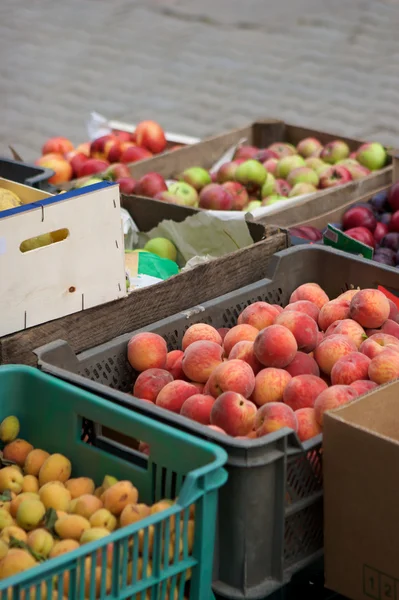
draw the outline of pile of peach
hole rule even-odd
[[[300,286],[291,295],[289,304],[285,308],[265,302],[254,302],[242,311],[235,327],[217,329],[205,323],[194,324],[187,329],[182,340],[182,349],[168,352],[165,340],[159,334],[144,332],[134,335],[129,342],[127,350],[128,361],[139,374],[134,384],[133,395],[221,432],[239,438],[258,438],[285,427],[292,428],[303,442],[322,432],[324,412],[348,402],[381,384],[399,377],[399,311],[395,304],[377,289],[349,290],[331,300],[318,284],[308,283]]]
[[[105,173],[115,179],[126,177],[130,179],[130,173],[125,164],[127,164],[150,158],[154,155],[161,153],[166,149],[167,143],[164,131],[160,125],[153,121],[144,121],[139,123],[133,134],[123,131],[115,131],[110,134],[102,136],[92,142],[85,142],[80,144],[75,148],[71,141],[64,137],[55,137],[48,140],[42,148],[42,156],[36,161],[37,165],[49,168],[55,171],[55,175],[48,181],[53,184],[58,184],[72,179],[101,173]],[[109,166],[115,163],[119,166],[115,168]]]
[[[8,465],[0,469],[0,581],[36,566],[41,562],[57,557],[74,550],[85,544],[104,538],[116,529],[123,528],[169,508],[175,503],[171,500],[163,499],[151,506],[139,501],[138,489],[129,480],[120,481],[107,474],[99,487],[88,477],[71,478],[72,464],[66,456],[57,453],[51,454],[42,449],[33,447],[28,441],[18,438],[19,422],[16,416],[9,416],[0,424],[0,440],[6,442],[1,457]],[[130,542],[126,582],[127,586],[151,575],[155,528],[151,524],[145,534],[145,529],[139,529],[137,542]],[[90,596],[92,587],[95,591],[95,597],[99,599],[103,578],[106,591],[110,592],[113,574],[113,543],[105,547],[107,573],[103,574],[102,551],[98,551],[95,566],[91,569],[91,559],[87,557],[84,567],[84,596]],[[170,518],[170,538],[162,553],[173,563],[175,555],[183,553],[183,538],[175,532],[175,516]],[[71,593],[68,570],[56,586],[63,585],[63,591],[54,591],[53,596],[49,596],[43,583],[41,598],[60,598]],[[194,505],[192,505],[186,527],[188,552],[191,553],[194,539]],[[133,559],[132,543],[138,543],[137,560]],[[169,585],[165,598],[175,598],[179,594],[169,591]],[[29,597],[33,600],[38,597],[33,587]],[[184,528],[182,515],[180,531]],[[143,556],[148,556],[148,562],[144,562]]]

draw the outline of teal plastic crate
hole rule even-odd
[[[56,558],[48,560],[31,569],[0,581],[0,600],[44,600],[50,598],[60,600],[123,600],[162,600],[175,599],[204,600],[214,598],[211,590],[212,568],[218,489],[225,483],[227,476],[223,468],[227,455],[221,448],[97,397],[93,394],[29,367],[21,366],[0,366],[0,420],[11,414],[19,418],[21,426],[20,436],[39,448],[66,455],[72,461],[72,477],[89,476],[100,486],[105,475],[110,474],[121,480],[130,480],[139,490],[139,502],[151,504],[163,498],[177,499],[174,505],[135,524],[118,530],[106,537]],[[112,447],[99,446],[94,432],[98,424],[105,425],[120,434],[144,440],[152,446],[148,462],[132,463],[132,456],[127,457]],[[194,536],[190,512],[192,503],[195,507]],[[191,578],[188,585],[188,574],[191,569]]]

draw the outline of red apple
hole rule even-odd
[[[248,204],[249,200],[247,191],[243,185],[237,182],[229,181],[221,185],[227,191],[232,195],[233,199],[233,203],[232,210],[241,210]]]
[[[113,135],[108,134],[98,138],[91,142],[90,149],[90,156],[94,158],[105,159],[105,146],[107,142],[114,140]]]
[[[203,188],[200,193],[199,198],[199,206],[204,209],[225,210],[231,210],[233,206],[233,198],[232,194],[221,185],[212,183]]]
[[[81,152],[72,151],[67,154],[66,157],[72,168],[73,172],[73,178],[79,178],[81,169],[88,159],[86,155]]]
[[[137,126],[134,133],[134,138],[137,145],[145,148],[153,154],[157,154],[162,152],[165,150],[167,143],[164,131],[160,125],[153,121],[142,121]]]
[[[79,176],[82,177],[102,172],[106,170],[109,165],[108,161],[96,158],[89,158],[82,166]]]
[[[168,188],[164,179],[160,174],[154,172],[150,172],[145,175],[139,179],[135,187],[134,192],[136,195],[145,196],[153,198],[159,193],[168,191]]]
[[[364,227],[355,227],[345,231],[345,234],[352,238],[357,240],[373,248],[375,247],[375,241],[373,235],[370,230]]]
[[[117,179],[126,178],[130,178],[130,172],[128,168],[125,164],[121,163],[112,163],[105,172],[104,175],[108,177],[111,177],[115,182]]]
[[[271,158],[262,163],[264,167],[265,167],[267,171],[273,175],[274,175],[279,159],[277,158]]]
[[[282,196],[288,197],[288,195],[292,189],[288,182],[283,179],[276,179],[275,184],[275,194]]]
[[[280,159],[287,156],[291,156],[296,154],[296,148],[292,145],[288,143],[277,142],[272,144],[267,149],[271,150],[276,153],[279,159]]]
[[[352,177],[350,173],[347,168],[338,165],[327,168],[323,174],[321,174],[319,186],[323,189],[337,186],[342,185],[351,181]]]
[[[265,149],[260,149],[256,155],[253,157],[258,161],[263,163],[268,160],[273,158],[274,159],[279,159],[278,154],[274,151],[267,148],[263,148]]]
[[[120,162],[125,163],[131,163],[150,158],[154,155],[151,152],[144,148],[137,146],[132,145],[124,149],[120,158]]]
[[[244,159],[246,160],[255,158],[255,157],[259,152],[259,148],[258,148],[254,146],[244,145],[246,146],[241,146],[236,150],[234,155],[234,159]]]
[[[228,181],[234,181],[235,177],[235,173],[239,165],[237,161],[231,161],[223,164],[218,170],[216,174],[216,183],[224,183]]]
[[[130,133],[125,131],[117,130],[113,130],[112,133],[112,135],[122,143],[123,142],[133,141]]]
[[[54,153],[58,154],[65,155],[73,150],[74,148],[73,144],[65,137],[55,137],[48,140],[44,145],[42,149],[42,155],[45,155]]]
[[[137,182],[136,180],[130,177],[122,177],[122,178],[116,180],[116,183],[120,184],[119,185],[120,193],[126,195],[132,195],[134,192],[135,187]]]
[[[364,227],[368,229],[372,232],[375,230],[377,223],[376,219],[371,210],[371,209],[361,206],[356,206],[347,210],[344,214],[342,218],[342,224],[344,230],[358,227]]]

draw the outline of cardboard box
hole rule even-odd
[[[21,184],[0,179],[0,186],[16,193],[22,202],[22,206],[0,212],[0,335],[3,336],[126,296],[123,235],[121,222],[119,186],[105,182],[68,193],[53,195]],[[47,245],[26,250],[21,245],[25,240],[56,232],[55,241]]]
[[[375,390],[351,403],[325,415],[323,440],[325,564],[326,587],[354,600],[396,600],[399,596],[399,480],[398,476],[399,454],[399,380]]]
[[[250,246],[201,264],[192,269],[180,273],[156,285],[135,290],[124,298],[74,314],[0,338],[0,364],[14,363],[29,364],[36,364],[36,358],[32,349],[58,339],[66,339],[77,353],[105,342],[114,337],[139,328],[178,312],[195,307],[200,310],[199,304],[264,278],[274,253],[287,247],[288,239],[287,233],[274,227],[266,227],[257,223],[248,223],[248,228],[254,243]],[[147,232],[165,218],[182,221],[191,214],[195,214],[196,210],[155,201],[150,206],[148,200],[132,196],[121,199],[123,206],[130,212],[139,229]],[[102,275],[101,266],[93,259],[92,266],[96,276]],[[81,189],[70,194],[82,193]]]

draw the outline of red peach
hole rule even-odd
[[[170,372],[174,379],[186,379],[182,369],[182,363],[184,352],[180,350],[173,350],[167,353],[165,369]]]
[[[367,337],[365,332],[361,325],[355,321],[351,319],[345,319],[336,321],[329,326],[325,333],[326,336],[329,336],[333,334],[338,334],[345,335],[352,339],[358,349]]]
[[[144,371],[150,368],[157,368],[162,369],[166,366],[167,350],[167,346],[165,341],[160,335],[149,332],[142,332],[133,336],[128,343],[127,352],[128,361],[133,368],[138,371]]]
[[[71,141],[64,137],[54,137],[47,140],[42,149],[42,155],[53,153],[58,153],[64,155],[73,150],[74,147]]]
[[[325,333],[320,331],[318,332],[317,345],[319,345],[323,340],[325,336]],[[312,355],[313,357],[313,352]]]
[[[371,360],[368,370],[368,373],[370,380],[378,384],[386,383],[398,378],[399,378],[399,352],[390,348],[386,348]]]
[[[103,175],[111,177],[115,181],[124,178],[128,178],[132,179],[128,168],[126,164],[116,162],[116,163],[110,165],[106,171]]]
[[[204,392],[205,384],[196,382],[189,382],[197,388],[199,394],[203,394]]]
[[[254,341],[259,333],[259,330],[251,325],[247,324],[239,324],[230,329],[227,333],[223,341],[224,350],[227,357],[228,357],[234,345],[240,341]]]
[[[358,293],[359,289],[350,289],[340,294],[336,299],[337,300],[349,299],[351,301],[354,296]]]
[[[266,302],[255,302],[244,309],[239,316],[238,323],[251,325],[260,331],[266,327],[273,324],[276,318],[279,314],[278,310],[270,304]]]
[[[331,410],[349,402],[358,396],[356,390],[349,386],[345,385],[333,385],[321,393],[317,399],[314,407],[315,409],[316,419],[319,425],[323,426],[323,422],[324,414],[327,410]]]
[[[121,142],[117,139],[113,139],[107,141],[104,146],[103,157],[110,162],[119,162],[122,152]]]
[[[227,435],[224,429],[215,425],[208,425],[209,429],[211,429],[216,432],[219,433],[226,435]]]
[[[302,408],[295,411],[298,423],[298,429],[297,433],[300,440],[303,442],[314,437],[318,435],[322,432],[321,426],[317,423],[315,409],[310,407],[305,407],[307,408]]]
[[[308,315],[302,312],[296,311],[284,311],[275,318],[275,324],[283,326],[290,330],[296,340],[299,350],[303,350],[305,352],[310,352],[317,346],[318,330],[317,323]]]
[[[304,374],[309,374],[319,376],[320,372],[319,368],[314,358],[308,354],[298,351],[293,359],[290,364],[286,367],[286,371],[293,377]]]
[[[154,402],[162,388],[168,383],[173,382],[173,377],[167,370],[155,368],[150,368],[140,374],[136,380],[133,389],[133,395],[139,398],[149,400]]]
[[[259,332],[254,342],[254,352],[256,357],[264,366],[268,367],[285,368],[294,358],[298,348],[297,343],[294,336],[289,329],[280,325],[272,325]]]
[[[360,396],[377,387],[378,387],[377,383],[374,382],[369,380],[360,380],[351,383],[350,386],[351,387],[357,392],[358,396]]]
[[[314,375],[305,374],[293,377],[284,390],[283,401],[295,411],[301,408],[313,407],[317,398],[328,386],[321,378]]]
[[[185,401],[191,396],[199,393],[196,387],[190,383],[185,381],[175,380],[163,387],[157,397],[156,401],[156,405],[176,413],[179,413]]]
[[[359,352],[353,352],[343,357],[336,362],[331,371],[331,381],[333,385],[349,385],[355,381],[364,379],[368,379],[368,370],[371,360],[363,354]]]
[[[307,300],[317,305],[320,310],[324,304],[326,304],[329,300],[327,294],[323,291],[319,285],[315,283],[308,283],[300,286],[292,293],[290,299],[289,303],[295,302],[299,300]]]
[[[316,321],[317,324],[320,310],[317,305],[312,302],[305,300],[300,300],[289,304],[284,308],[284,312],[291,311],[295,311],[302,312],[306,314]]]
[[[236,392],[249,399],[255,387],[255,376],[250,366],[242,360],[235,359],[226,361],[217,366],[211,374],[206,385],[207,392],[215,398],[224,392],[231,391]]]
[[[260,407],[256,413],[254,427],[255,428],[257,437],[261,437],[287,427],[295,431],[298,429],[298,422],[294,411],[287,405],[281,402],[270,402],[272,403],[267,403]]]
[[[153,172],[147,173],[138,180],[135,186],[134,193],[139,196],[148,197],[154,198],[158,193],[167,192],[168,188],[166,183],[164,179],[160,174]]]
[[[286,387],[291,379],[291,375],[285,371],[287,370],[269,367],[262,370],[255,376],[255,387],[251,399],[258,407],[270,402],[281,402],[283,398],[283,394]]]
[[[387,319],[381,328],[381,331],[385,333],[393,336],[399,339],[399,324],[391,319]]]
[[[216,329],[210,325],[203,323],[197,323],[199,324],[194,324],[189,327],[184,334],[182,341],[182,347],[183,351],[192,343],[196,341],[205,340],[214,342],[222,346],[222,339],[220,335]]]
[[[314,357],[319,367],[325,374],[330,375],[332,368],[337,361],[344,356],[352,352],[356,352],[357,348],[353,341],[346,335],[335,334],[324,338],[324,339],[316,348],[314,352]]]
[[[234,345],[229,355],[229,359],[237,359],[245,361],[252,369],[255,375],[262,369],[262,366],[255,356],[253,346],[253,342],[243,340]]]
[[[114,130],[113,129],[112,134],[120,143],[133,140],[132,139],[132,134],[126,131],[120,130]]]
[[[194,394],[187,399],[181,407],[180,414],[195,421],[206,425],[210,425],[210,415],[212,407],[216,399],[209,395],[199,394]]]
[[[118,160],[122,163],[131,163],[147,159],[152,158],[153,154],[144,148],[137,146],[133,145],[129,145],[128,147],[123,150],[122,154]]]
[[[136,143],[152,152],[154,154],[158,154],[166,150],[167,142],[164,131],[158,123],[149,120],[140,122],[137,126],[134,133]]]
[[[51,177],[49,178],[48,182],[55,185],[63,182],[68,181],[72,178],[73,172],[72,167],[69,162],[60,155],[54,154],[48,154],[41,157],[35,161],[35,164],[52,170],[56,173]]]
[[[211,423],[223,429],[228,434],[234,436],[241,436],[246,435],[252,431],[256,412],[256,406],[250,401],[246,399],[239,393],[229,391],[220,395],[213,404],[211,412]]]
[[[226,335],[230,330],[230,328],[224,327],[220,328],[217,329],[217,330],[222,339],[222,343],[223,342]]]
[[[388,347],[399,351],[399,340],[395,337],[388,334],[381,332],[377,332],[379,333],[374,334],[364,341],[360,346],[359,351],[367,356],[372,359]]]
[[[334,300],[330,301],[323,306],[320,311],[319,315],[318,324],[321,330],[326,331],[331,324],[337,321],[343,320],[348,318],[349,314],[350,299],[344,299],[342,300]]]
[[[396,322],[398,321],[399,315],[399,310],[396,304],[390,299],[388,299],[388,301],[390,305],[390,311],[389,316],[388,318]]]
[[[277,310],[279,314],[282,312],[283,312],[284,308],[281,306],[277,304],[272,304],[273,307]]]
[[[204,341],[200,340],[190,344],[184,353],[182,364],[184,374],[191,380],[202,383],[206,382],[215,368],[223,361],[223,349],[220,345],[210,341]]]
[[[380,328],[389,317],[390,309],[389,301],[386,296],[380,291],[376,289],[362,289],[352,299],[350,305],[350,317],[359,323],[364,327],[369,328]]]

